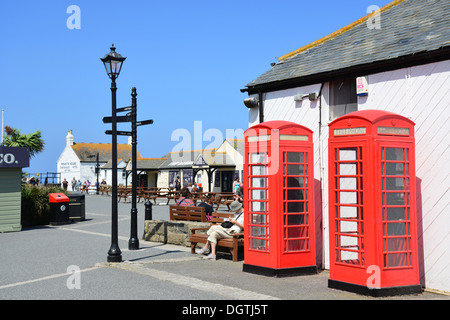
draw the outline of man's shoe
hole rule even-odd
[[[209,253],[211,251],[207,248],[204,247],[196,252],[199,254],[205,255]]]

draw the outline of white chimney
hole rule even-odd
[[[68,133],[66,137],[66,146],[72,146],[73,144],[73,139],[72,130],[71,130],[69,131],[68,132]]]

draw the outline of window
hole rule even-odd
[[[183,187],[187,187],[189,184],[193,184],[193,170],[191,169],[187,169],[183,170],[183,181],[182,183]]]
[[[178,175],[179,177],[179,171],[169,171],[169,179],[168,184],[170,188],[175,188],[175,183],[174,183],[177,177]]]
[[[356,78],[348,78],[347,79],[330,82],[330,105],[329,120],[331,121],[351,112],[357,111]]]

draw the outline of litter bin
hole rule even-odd
[[[59,225],[66,224],[70,223],[69,216],[69,198],[63,193],[49,193],[50,215],[50,225]]]
[[[75,221],[84,221],[85,219],[85,194],[79,193],[71,193],[67,195],[69,199],[69,218],[72,222]]]

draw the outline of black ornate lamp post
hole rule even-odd
[[[115,52],[116,48],[112,44],[111,52],[105,55],[101,60],[104,64],[107,73],[111,81],[112,105],[112,214],[111,245],[107,259],[108,262],[121,262],[122,258],[121,251],[118,245],[118,219],[117,186],[117,129],[116,106],[116,80],[120,73],[122,65],[126,58]]]

